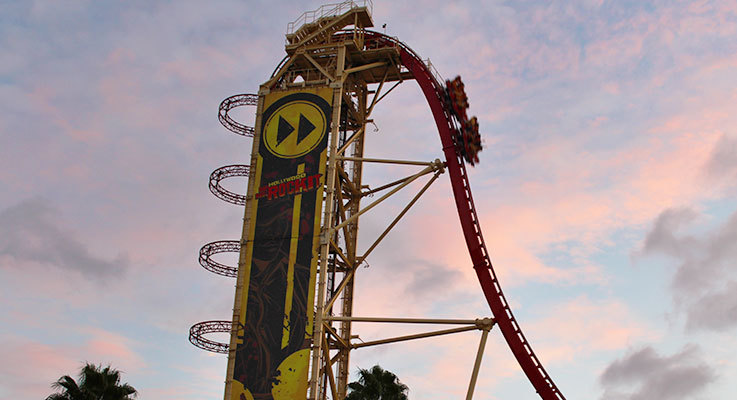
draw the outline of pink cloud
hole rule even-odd
[[[425,390],[443,395],[437,398],[465,398],[481,336],[481,331],[466,332],[436,339],[436,346],[429,345],[425,354],[435,351],[442,345],[444,350],[441,357],[432,363],[428,374],[421,378],[420,382],[411,387],[421,387]],[[480,370],[479,378],[474,397],[482,398],[499,391],[494,388],[500,383],[507,379],[522,375],[522,371],[501,339],[501,333],[494,328],[490,332]]]
[[[644,38],[642,33],[634,32],[614,36],[596,41],[586,46],[586,62],[595,66],[612,67],[625,64],[631,64],[633,58],[639,57],[642,53],[643,43]]]
[[[578,139],[557,138],[555,142],[536,143],[527,149],[521,163],[529,165],[529,171],[544,169],[543,176],[522,175],[519,187],[508,191],[504,197],[496,199],[481,212],[482,226],[494,260],[500,265],[515,267],[501,273],[517,280],[538,279],[549,281],[563,280],[571,276],[597,281],[602,279],[596,266],[590,265],[586,260],[589,255],[606,245],[608,235],[618,229],[647,223],[664,208],[674,205],[684,204],[713,195],[705,191],[701,178],[701,172],[719,136],[718,132],[702,132],[698,134],[684,133],[671,138],[652,137],[640,143],[634,143],[624,148],[602,152],[598,154],[581,151]],[[538,255],[551,249],[554,244],[567,241],[577,242],[579,260],[574,267],[586,269],[582,271],[571,270],[567,272],[544,265]],[[672,133],[675,126],[669,123],[665,129]]]
[[[620,350],[636,344],[658,340],[661,334],[646,323],[635,317],[633,312],[624,304],[616,300],[600,301],[592,301],[583,295],[563,303],[551,306],[548,310],[549,316],[525,323],[525,331],[530,337],[535,338],[535,350],[540,358],[551,364],[559,362],[571,362],[601,351]]]
[[[74,370],[79,368],[78,361],[50,346],[42,343],[34,342],[24,338],[4,336],[1,340],[4,342],[2,356],[3,361],[0,365],[0,384],[3,388],[3,398],[44,398],[52,392],[50,385],[63,374],[71,374]]]
[[[117,365],[115,367],[129,372],[143,369],[146,365],[142,356],[132,349],[139,344],[122,335],[97,328],[90,328],[85,332],[92,337],[85,343],[83,351],[93,356],[90,360],[95,359],[104,364],[108,363]]]
[[[3,361],[0,365],[0,382],[8,398],[44,398],[53,392],[49,385],[63,375],[75,377],[83,362],[108,364],[127,373],[131,373],[145,367],[142,357],[131,349],[132,341],[123,336],[92,327],[84,332],[90,338],[81,345],[62,343],[49,344],[17,336],[5,336],[1,338],[4,344]]]
[[[58,105],[61,94],[55,89],[50,86],[36,86],[28,96],[28,97],[38,113],[40,118],[44,118],[52,122],[59,129],[70,137],[81,142],[90,142],[98,140],[102,137],[102,130],[91,128],[73,120],[72,117],[59,107]]]

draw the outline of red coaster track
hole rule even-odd
[[[436,79],[429,68],[413,50],[395,38],[376,32],[366,31],[366,47],[394,47],[399,50],[402,63],[412,74],[424,93],[434,117],[440,137],[449,173],[458,214],[471,259],[482,289],[500,330],[520,366],[541,398],[545,400],[566,400],[541,364],[521,330],[502,291],[492,265],[482,234],[474,204],[467,173],[463,159],[458,153],[453,133],[456,129],[451,107],[446,100],[444,85]]]

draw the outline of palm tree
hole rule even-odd
[[[51,385],[53,389],[61,389],[63,393],[56,393],[47,397],[46,400],[84,400],[91,399],[87,393],[83,393],[74,379],[67,375],[64,375]]]
[[[348,385],[350,391],[345,400],[407,400],[408,387],[399,381],[398,377],[394,374],[381,368],[379,365],[375,365],[369,370],[359,368],[359,378],[357,382],[353,382]]]
[[[80,370],[78,381],[76,381],[68,375],[63,376],[52,384],[52,388],[60,390],[62,392],[53,394],[47,397],[46,400],[129,400],[136,397],[137,391],[133,387],[126,383],[120,384],[121,375],[119,371],[108,366],[104,368],[93,364],[86,363]]]

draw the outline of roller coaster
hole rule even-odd
[[[315,253],[317,269],[314,302],[308,309],[309,321],[314,317],[313,329],[308,332],[310,359],[307,399],[342,399],[346,396],[350,351],[363,347],[473,330],[483,331],[467,397],[472,397],[487,333],[496,325],[522,370],[540,397],[545,400],[565,399],[537,357],[514,316],[497,278],[483,237],[472,194],[466,165],[479,163],[478,153],[482,150],[477,119],[466,115],[468,103],[461,78],[445,81],[411,48],[396,38],[366,28],[373,26],[371,1],[345,1],[305,13],[287,27],[286,56],[256,94],[240,94],[224,99],[217,116],[224,127],[238,135],[255,138],[250,165],[229,165],[215,170],[210,177],[209,188],[214,195],[227,202],[246,207],[242,239],[218,241],[206,244],[199,252],[199,262],[205,269],[223,276],[237,278],[233,320],[203,321],[190,328],[190,342],[206,350],[229,354],[225,400],[236,399],[235,386],[238,382],[236,354],[247,354],[244,348],[249,328],[242,309],[248,286],[246,273],[249,248],[254,244],[248,239],[253,225],[259,187],[250,181],[247,195],[230,192],[221,185],[222,179],[248,175],[259,168],[259,139],[266,127],[264,98],[272,93],[316,87],[328,88],[333,92],[332,118],[322,201],[324,214]],[[358,317],[353,315],[354,285],[358,268],[436,179],[448,172],[460,224],[473,267],[493,317],[465,320]],[[439,136],[444,160],[424,161],[394,160],[364,157],[363,146],[367,123],[372,123],[371,113],[376,105],[400,83],[412,80],[418,83],[432,113]],[[360,254],[357,239],[359,216],[424,176],[430,176],[429,180],[373,243]],[[462,327],[360,343],[356,343],[351,324],[361,322],[458,324]],[[421,171],[374,188],[364,185],[361,179],[364,167],[374,163],[395,164],[422,167]],[[240,106],[256,106],[256,127],[250,127],[235,121],[228,112]],[[240,254],[239,267],[229,266],[213,260],[212,255],[234,251]],[[287,398],[272,381],[272,393],[251,391],[239,398]],[[219,343],[204,336],[216,332],[231,333],[231,343]],[[360,200],[383,192],[383,196],[360,208]],[[394,82],[394,86],[383,92],[384,84]]]

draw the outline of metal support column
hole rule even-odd
[[[322,389],[319,383],[320,373],[324,366],[322,348],[324,331],[323,322],[328,260],[330,244],[330,233],[332,229],[333,219],[332,205],[334,200],[335,192],[337,154],[338,144],[338,134],[340,126],[340,116],[343,88],[343,71],[345,63],[346,47],[340,46],[337,52],[337,65],[335,73],[336,81],[330,84],[335,86],[333,90],[333,111],[331,119],[331,133],[329,149],[324,208],[324,214],[320,236],[320,254],[318,276],[317,300],[314,327],[312,356],[309,399],[314,400],[321,399]]]

